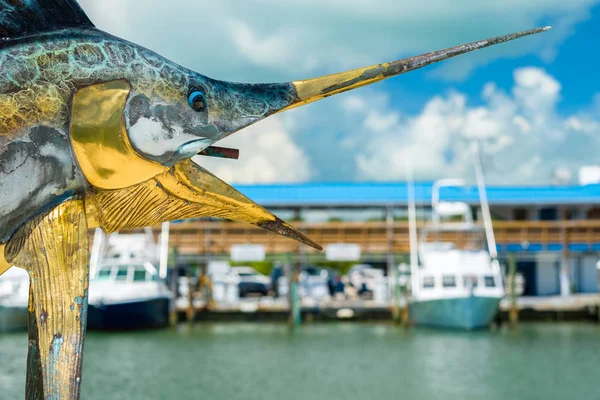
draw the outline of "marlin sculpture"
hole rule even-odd
[[[257,84],[232,83],[212,79],[174,63],[149,50],[96,29],[75,0],[0,0],[0,274],[12,264],[27,269],[31,276],[29,372],[27,386],[27,398],[79,399],[82,352],[87,306],[88,254],[87,230],[97,226],[108,232],[147,226],[176,219],[211,216],[247,222],[297,240],[315,248],[322,247],[190,160],[196,154],[219,155],[226,153],[213,146],[216,142],[271,115],[429,65],[444,59],[550,29],[541,28],[489,39],[414,57],[314,79],[283,83]]]

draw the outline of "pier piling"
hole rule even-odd
[[[509,322],[512,329],[516,328],[518,324],[519,315],[518,314],[518,309],[516,289],[516,258],[514,254],[509,254],[508,261],[508,265],[509,269],[508,274],[510,293],[509,292],[510,298]]]
[[[188,322],[193,322],[195,318],[195,313],[194,298],[195,290],[194,286],[192,282],[192,273],[191,268],[188,268],[186,272],[188,283],[188,304],[186,312],[186,317]],[[200,282],[200,276],[199,279]]]
[[[287,262],[289,266],[289,277],[290,283],[289,287],[290,315],[289,323],[291,328],[299,327],[301,324],[301,309],[299,291],[299,284],[300,266],[293,260],[292,255],[288,252],[287,258]]]

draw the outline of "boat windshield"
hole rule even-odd
[[[101,268],[96,277],[96,280],[106,280],[110,279],[112,270],[111,268]]]
[[[94,278],[97,281],[106,281],[111,280],[121,282],[139,282],[152,281],[157,279],[155,268],[151,265],[138,264],[126,265],[112,264],[114,265],[107,265],[100,267]]]

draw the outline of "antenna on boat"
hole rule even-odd
[[[483,172],[480,157],[479,146],[477,142],[473,142],[471,145],[471,149],[476,177],[484,225],[490,256],[497,265],[497,249],[494,231],[493,230],[492,220],[486,190]]]
[[[412,166],[412,161],[410,157],[406,157],[406,164],[407,187],[408,203],[408,212],[409,232],[410,254],[411,285],[412,289],[418,287],[418,243],[417,234],[416,211],[416,206],[414,180]]]
[[[159,267],[159,275],[161,279],[166,279],[167,277],[168,258],[169,248],[169,239],[170,223],[165,221],[162,225],[160,240],[160,244]]]

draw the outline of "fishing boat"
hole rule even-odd
[[[28,314],[29,284],[29,278],[28,274],[25,270],[18,268],[12,268],[0,277],[0,332],[8,332],[23,331],[27,330],[28,324]]]
[[[91,265],[93,266],[89,292],[88,328],[102,330],[126,330],[149,329],[165,327],[169,324],[169,316],[173,297],[158,269],[159,249],[150,230],[143,234],[114,234],[109,237],[107,243],[98,245],[95,238]],[[101,253],[96,259],[94,259],[94,253]]]
[[[482,172],[477,149],[473,148],[473,154],[479,195],[484,223],[483,227],[473,223],[471,208],[468,204],[460,202],[439,202],[439,190],[445,186],[461,186],[463,182],[456,180],[442,180],[434,183],[432,193],[432,224],[422,230],[420,243],[416,246],[416,240],[411,240],[411,244],[416,247],[417,251],[411,251],[411,262],[412,288],[410,302],[410,312],[413,322],[418,325],[422,325],[471,330],[488,327],[499,310],[500,302],[504,296],[501,271],[497,257],[496,246]],[[411,224],[411,235],[416,236],[414,220]]]

